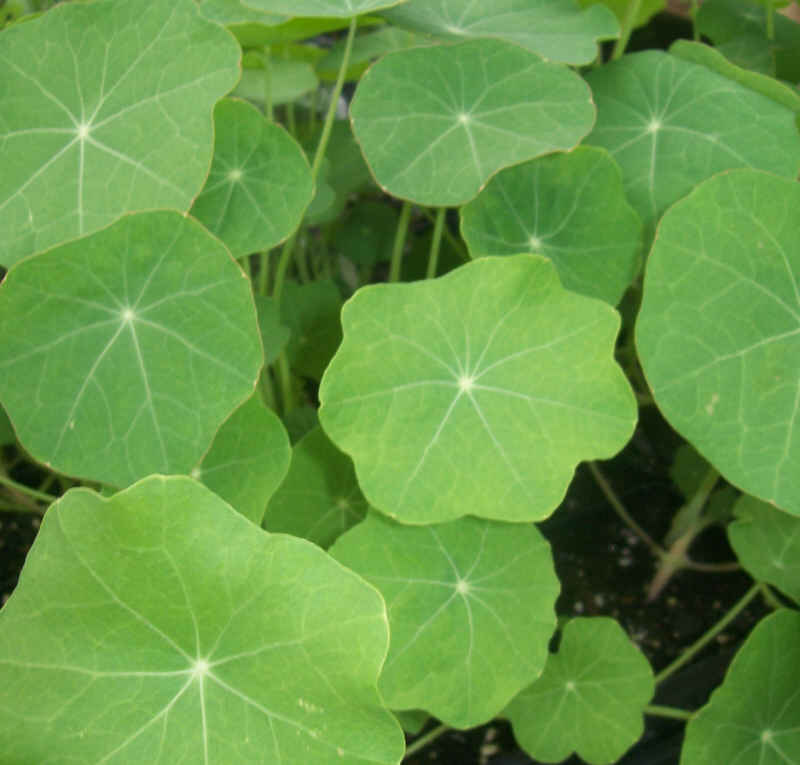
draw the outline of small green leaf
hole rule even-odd
[[[756,580],[771,583],[800,604],[800,519],[745,494],[736,503],[733,510],[737,519],[727,527],[728,538],[741,564]]]
[[[573,0],[496,0],[490,4],[476,3],[472,0],[410,0],[382,15],[393,23],[418,31],[453,39],[485,38],[490,37],[518,44],[549,60],[576,65],[592,63],[598,54],[598,41],[614,39],[619,36],[619,25],[613,13],[603,5],[596,5],[584,10]]]
[[[255,524],[261,523],[268,501],[283,480],[289,468],[291,449],[286,432],[279,418],[261,403],[258,392],[237,409],[221,427],[209,450],[198,467],[191,474]]]
[[[739,765],[793,765],[800,762],[800,695],[798,691],[800,659],[800,613],[782,609],[762,619],[756,626],[738,652],[730,666],[723,684],[713,693],[710,700],[687,724],[680,765],[708,765],[712,763],[729,763]]]
[[[641,220],[625,199],[620,169],[606,151],[589,147],[579,147],[572,152],[544,157],[503,170],[495,176],[478,196],[461,209],[461,231],[473,257],[484,255],[509,255],[527,251],[544,255],[552,260],[565,287],[616,304],[636,273],[641,245]]]
[[[262,526],[269,531],[287,533],[307,539],[324,548],[328,547],[345,531],[362,520],[367,512],[367,504],[358,486],[352,461],[332,444],[321,428],[315,427],[298,442],[292,451],[290,471],[269,503]]]
[[[535,54],[512,43],[491,39],[480,39],[459,44],[431,46],[390,53],[370,68],[359,83],[351,108],[353,130],[377,182],[390,194],[426,205],[451,206],[462,204],[475,196],[490,177],[500,169],[554,151],[573,148],[590,130],[594,120],[594,105],[584,80],[562,65],[545,62]]]
[[[225,243],[235,257],[270,249],[288,237],[298,226],[313,194],[313,185],[309,165],[301,148],[282,127],[268,121],[252,106],[241,101],[226,99],[217,104],[214,111],[215,147],[213,162],[207,182],[190,212]]]
[[[273,106],[288,103],[296,100],[302,96],[315,90],[320,85],[311,63],[300,61],[275,59],[270,61],[269,82],[269,95]],[[245,99],[261,107],[264,105],[267,82],[264,67],[244,68],[241,79],[232,95]]]
[[[404,0],[243,0],[244,4],[262,11],[272,13],[281,13],[299,17],[316,17],[349,18],[396,5]]]
[[[258,321],[264,352],[264,361],[266,365],[272,364],[287,344],[290,336],[290,330],[280,322],[279,310],[273,298],[257,294],[254,296],[257,311]]]
[[[26,562],[19,585],[0,614],[0,748],[5,762],[136,763],[272,763],[397,765],[404,750],[400,728],[378,697],[376,681],[389,644],[385,607],[375,590],[308,542],[259,530],[201,485],[185,477],[151,477],[107,500],[86,489],[72,490],[49,509]]]
[[[263,358],[249,282],[221,243],[194,220],[176,212],[162,211],[129,215],[105,229],[12,266],[0,288],[0,395],[22,443],[33,456],[57,470],[123,487],[152,472],[188,473],[206,451],[223,420],[252,393]]]
[[[558,652],[550,655],[541,677],[512,701],[504,713],[511,721],[516,739],[532,757],[545,762],[561,762],[574,751],[588,764],[597,765],[616,762],[639,738],[644,730],[643,710],[654,694],[653,672],[647,660],[615,620],[605,617],[572,619],[564,627]],[[734,762],[725,759],[706,762]]]
[[[290,364],[297,374],[319,380],[340,343],[342,335],[339,317],[342,301],[338,287],[332,280],[320,280],[301,285],[291,282],[285,283],[281,305],[282,321],[291,331],[287,354]]]
[[[126,212],[161,207],[188,209],[205,180],[212,156],[212,105],[234,85],[238,77],[239,47],[226,31],[201,17],[193,0],[165,3],[148,0],[105,1],[100,3],[63,3],[35,20],[6,30],[0,37],[0,63],[3,68],[0,109],[0,263],[9,266],[27,255],[102,228]]]
[[[598,111],[597,124],[586,142],[608,149],[622,168],[624,185],[629,200],[642,217],[649,242],[658,219],[668,207],[715,173],[731,168],[752,167],[794,179],[800,167],[800,139],[792,111],[773,100],[707,68],[659,51],[647,51],[630,55],[588,73],[587,78],[595,97]]]
[[[373,584],[387,601],[391,639],[389,652],[379,680],[379,689],[388,707],[398,709],[423,709],[452,727],[469,728],[482,723],[497,715],[513,696],[540,674],[546,660],[548,643],[556,624],[554,606],[559,590],[549,546],[535,526],[497,523],[468,517],[451,523],[418,527],[401,525],[372,512],[365,521],[338,539],[330,554]]]
[[[800,484],[797,479],[800,462],[800,307],[800,248],[796,212],[800,207],[800,187],[797,182],[750,170],[739,170],[719,175],[702,184],[685,199],[675,204],[662,219],[645,274],[643,301],[636,328],[636,342],[643,369],[658,406],[669,422],[732,484],[795,515],[800,515]]]
[[[468,514],[510,521],[537,520],[546,517],[560,503],[578,461],[615,454],[631,436],[637,410],[629,385],[611,356],[620,318],[609,305],[562,289],[551,262],[535,255],[479,259],[437,279],[409,284],[370,285],[356,292],[343,309],[344,341],[325,373],[319,392],[321,424],[336,445],[353,458],[361,488],[372,506],[407,523],[428,523],[453,519]]]

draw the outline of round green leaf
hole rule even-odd
[[[547,62],[518,45],[494,39],[481,39],[454,45],[431,46],[390,53],[370,68],[359,83],[351,108],[352,127],[376,180],[389,194],[427,205],[455,206],[474,198],[489,178],[500,169],[554,151],[572,148],[590,131],[594,120],[594,108],[587,84],[567,67]]]
[[[107,1],[84,4],[65,3],[30,22],[9,28],[0,37],[0,62],[4,71],[0,86],[0,263],[9,266],[25,256],[101,228],[128,211],[166,207],[188,209],[205,180],[212,156],[212,105],[237,82],[240,50],[229,33],[200,17],[193,0],[175,0],[169,3],[146,0]]]
[[[572,619],[564,627],[558,652],[550,656],[541,677],[513,700],[504,713],[511,721],[516,740],[533,757],[544,762],[561,762],[574,751],[588,764],[597,765],[616,762],[640,737],[644,729],[643,710],[653,695],[655,686],[652,670],[647,660],[615,620],[605,617]],[[706,762],[733,762],[713,759]]]
[[[267,531],[287,533],[307,539],[324,548],[329,547],[343,532],[363,520],[367,510],[367,504],[358,486],[352,461],[334,446],[321,428],[315,427],[294,446],[288,474],[270,501],[262,525]]]
[[[278,417],[261,403],[260,396],[257,392],[232,414],[220,429],[210,449],[192,475],[256,524],[261,523],[267,503],[286,475],[289,468],[291,449],[286,431]]]
[[[263,357],[249,282],[221,243],[195,221],[176,212],[162,211],[129,215],[105,229],[12,266],[0,289],[0,396],[23,445],[36,458],[59,471],[122,487],[152,472],[188,473],[204,454],[221,423],[253,392]]]
[[[765,581],[777,587],[800,604],[800,518],[794,517],[748,495],[743,495],[733,508],[737,520],[727,526],[728,538],[742,566],[758,581]]]
[[[729,669],[724,682],[712,695],[710,701],[687,724],[680,765],[707,765],[711,763],[729,763],[733,765],[791,765],[800,762],[800,642],[800,613],[781,609],[761,620],[739,650]]]
[[[545,157],[500,171],[474,200],[461,209],[461,231],[472,256],[491,255],[510,255],[527,251],[544,255],[553,261],[566,288],[616,304],[635,275],[641,243],[641,221],[625,198],[620,170],[612,158],[604,150],[580,146],[572,152]]]
[[[361,489],[372,506],[407,523],[427,523],[454,519],[467,514],[510,521],[537,520],[546,517],[561,501],[579,460],[613,456],[631,436],[637,411],[631,388],[612,357],[619,316],[609,305],[562,289],[551,262],[533,255],[478,259],[437,279],[407,284],[372,285],[358,291],[343,308],[344,341],[325,373],[319,392],[321,424],[336,445],[353,458]]]
[[[0,749],[6,762],[42,763],[54,760],[73,763],[202,763],[395,764],[402,758],[403,742],[399,727],[380,701],[375,684],[389,644],[385,607],[375,590],[308,542],[259,530],[202,486],[185,477],[151,477],[107,500],[86,489],[72,490],[47,512],[16,589],[0,615]]]
[[[242,0],[243,4],[265,12],[285,14],[300,17],[340,17],[349,18],[396,5],[404,0]]]
[[[480,38],[490,37],[516,43],[550,60],[571,64],[590,64],[598,55],[598,40],[609,40],[619,36],[619,25],[613,13],[606,6],[596,5],[584,10],[573,0],[564,0],[555,3],[550,0],[495,0],[491,4],[477,3],[472,0],[411,0],[384,14],[391,22],[415,30],[453,39]]]
[[[644,222],[650,238],[657,221],[667,207],[688,193],[697,184],[717,172],[731,168],[752,167],[794,179],[800,167],[800,139],[792,111],[771,99],[709,69],[658,51],[649,51],[630,55],[587,73],[587,79],[594,94],[598,110],[597,123],[587,142],[608,149],[621,166],[627,195]]]
[[[800,186],[795,182],[748,169],[717,175],[674,206],[663,217],[645,274],[643,299],[636,334],[639,357],[656,402],[668,421],[736,487],[800,516],[800,244],[797,212],[800,207]]]
[[[532,524],[520,525],[465,518],[449,523],[418,527],[401,525],[372,512],[365,521],[339,538],[330,551],[334,557],[378,588],[387,603],[391,638],[388,656],[379,680],[379,689],[388,707],[398,709],[423,709],[452,727],[466,728],[481,724],[498,714],[512,697],[539,675],[547,658],[547,645],[557,623],[554,608],[560,586],[553,567],[549,544]]]
[[[300,223],[313,194],[311,172],[302,149],[281,126],[268,122],[253,106],[241,101],[227,99],[218,103],[214,111],[215,149],[213,162],[207,183],[190,212],[224,242],[236,258],[271,248],[289,236]]]

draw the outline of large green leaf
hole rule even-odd
[[[590,147],[580,147],[569,153],[544,157],[503,170],[495,176],[478,196],[461,210],[461,231],[472,255],[509,255],[527,251],[544,255],[553,261],[566,288],[616,304],[635,275],[641,243],[641,220],[625,199],[620,169],[606,151]]]
[[[472,199],[491,176],[504,167],[554,151],[573,148],[591,129],[594,119],[594,106],[586,83],[567,67],[544,61],[535,54],[512,43],[491,39],[480,39],[453,45],[428,46],[389,54],[367,71],[359,84],[350,110],[354,133],[379,184],[392,195],[427,205],[459,205]]]
[[[195,0],[198,4],[201,14],[210,20],[228,26],[236,26],[250,24],[269,27],[281,24],[287,21],[288,17],[282,14],[272,14],[259,11],[247,6],[240,0]]]
[[[243,4],[265,12],[285,14],[301,17],[325,17],[336,18],[340,17],[349,18],[396,5],[404,0],[242,0]]]
[[[549,545],[535,526],[499,523],[471,518],[421,527],[401,525],[372,512],[365,521],[339,538],[330,551],[335,558],[373,584],[382,594],[388,606],[391,639],[388,657],[379,680],[379,691],[389,707],[397,709],[423,709],[453,727],[466,728],[481,724],[498,714],[512,697],[540,674],[547,656],[547,646],[556,624],[554,608],[559,589]]]
[[[515,698],[504,713],[511,721],[516,739],[532,757],[545,762],[561,762],[574,751],[588,764],[597,765],[616,762],[640,737],[644,729],[643,709],[653,696],[655,684],[652,670],[647,660],[615,620],[605,617],[572,619],[564,626],[558,652],[549,657],[542,676]]]
[[[394,24],[452,39],[466,39],[476,37],[490,37],[516,43],[550,60],[576,65],[591,63],[598,55],[598,41],[619,37],[619,25],[613,13],[603,5],[596,5],[584,10],[573,0],[495,0],[489,4],[477,3],[472,0],[410,0],[383,14]]]
[[[343,308],[344,342],[326,371],[319,391],[321,424],[336,445],[353,458],[361,488],[372,506],[407,523],[427,523],[453,519],[467,514],[510,521],[535,520],[546,517],[559,504],[579,460],[613,456],[631,435],[637,411],[630,387],[612,356],[620,318],[609,305],[562,289],[551,263],[537,255],[479,259],[437,279],[409,284],[372,285],[358,291]]]
[[[151,477],[107,500],[86,489],[72,490],[48,511],[13,595],[0,614],[0,750],[6,763],[130,764],[245,763],[308,765],[399,763],[404,748],[398,724],[382,705],[375,684],[389,644],[385,607],[375,590],[310,543],[283,535],[269,535],[251,524],[205,488],[185,477]]]
[[[65,3],[33,21],[6,30],[0,37],[0,168],[0,262],[8,266],[27,255],[99,229],[126,212],[159,207],[187,209],[205,181],[212,155],[212,105],[237,82],[239,49],[232,37],[217,25],[201,18],[192,0],[178,0],[168,3],[146,0],[106,1],[87,4]]]
[[[200,465],[190,473],[257,525],[261,523],[267,503],[286,475],[289,468],[291,449],[286,432],[279,418],[261,403],[260,396],[257,391],[222,424],[211,447]]]
[[[24,447],[35,457],[57,470],[122,487],[152,472],[186,473],[198,463],[224,419],[253,392],[263,357],[250,283],[220,242],[194,221],[176,212],[162,211],[130,215],[105,229],[12,266],[0,289],[0,395]]]
[[[696,447],[733,485],[800,516],[800,269],[800,243],[797,212],[800,207],[800,187],[796,182],[746,169],[718,175],[700,186],[685,199],[674,205],[662,219],[645,275],[643,301],[637,325],[637,345],[642,365],[657,404],[672,426]]]
[[[597,123],[587,142],[607,148],[621,166],[626,191],[631,202],[644,220],[649,239],[659,218],[668,206],[687,194],[697,184],[717,172],[731,168],[752,167],[794,179],[800,167],[800,139],[792,111],[764,95],[709,69],[658,51],[648,51],[630,55],[591,72],[586,76],[596,99],[598,112]]]
[[[190,212],[226,244],[235,257],[269,249],[288,237],[298,226],[313,194],[313,185],[309,165],[301,148],[282,127],[267,121],[253,106],[241,101],[227,99],[218,103],[214,110],[215,140],[214,158],[208,180]]]
[[[288,533],[305,538],[324,548],[329,547],[343,532],[363,520],[367,510],[367,504],[358,486],[352,461],[334,446],[321,428],[315,427],[294,446],[288,474],[270,501],[262,524],[268,531]]]
[[[734,506],[736,521],[727,526],[728,538],[741,564],[756,580],[767,582],[777,587],[800,604],[800,520],[750,496],[744,494]]]
[[[709,703],[693,716],[687,725],[680,765],[708,765],[713,762],[734,765],[797,765],[800,761],[800,641],[800,613],[781,609],[761,620],[741,647],[729,668],[724,682],[712,695]]]

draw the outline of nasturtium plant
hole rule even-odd
[[[547,645],[555,627],[554,605],[559,589],[548,544],[535,527],[466,518],[448,523],[422,526],[401,525],[372,512],[365,521],[339,538],[331,550],[331,555],[374,585],[382,594],[387,604],[391,639],[389,653],[380,677],[379,690],[390,709],[423,709],[455,728],[471,727],[495,717],[513,696],[541,673],[547,654]]]
[[[613,455],[630,437],[635,420],[633,393],[611,354],[619,324],[618,315],[604,303],[563,290],[551,262],[534,255],[479,259],[438,279],[403,285],[377,285],[362,289],[343,308],[344,341],[326,371],[319,391],[321,424],[336,445],[353,458],[360,486],[373,507],[405,523],[434,523],[469,514],[508,521],[537,520],[547,517],[560,502],[579,460]],[[374,441],[375,431],[383,433],[381,442]]]
[[[158,207],[188,209],[207,176],[212,153],[213,131],[208,118],[215,102],[237,82],[239,51],[230,34],[199,16],[193,0],[168,2],[106,0],[87,4],[65,3],[33,21],[10,27],[0,38],[0,60],[4,70],[0,101],[0,265],[9,266],[28,255],[101,228],[127,212]],[[185,52],[179,57],[171,55],[178,46]]]
[[[511,255],[527,251],[544,255],[552,260],[566,288],[616,304],[631,281],[638,267],[641,244],[641,220],[625,199],[620,169],[606,151],[590,147],[580,147],[571,152],[544,157],[506,169],[496,175],[476,198],[461,208],[461,232],[473,257],[485,255]]]
[[[643,733],[643,709],[654,693],[653,673],[647,660],[614,619],[604,617],[570,619],[562,630],[558,651],[550,655],[541,677],[517,696],[503,713],[511,722],[516,736],[522,747],[532,756],[543,762],[561,762],[574,750],[588,765],[601,765],[615,762]]]
[[[0,394],[22,444],[35,457],[63,472],[123,487],[154,472],[189,472],[205,452],[223,420],[253,392],[263,357],[252,294],[242,271],[222,245],[198,223],[175,212],[161,211],[129,215],[107,228],[14,265],[0,287]],[[176,362],[184,372],[175,375]]]
[[[85,763],[187,762],[396,763],[403,749],[399,726],[381,704],[375,684],[389,643],[384,604],[375,590],[308,542],[285,535],[270,535],[253,525],[204,487],[185,477],[150,477],[105,500],[86,488],[71,491],[48,512],[18,589],[0,615],[0,660],[6,692],[0,694],[0,750],[9,762],[45,762],[56,752],[62,760]]]
[[[682,765],[800,765],[800,616],[800,343],[800,57],[798,16],[780,0],[708,0],[686,14],[658,0],[0,0],[0,620],[0,761],[12,763],[386,765],[513,758],[594,763],[672,761],[682,740]],[[670,707],[669,677],[696,698]]]

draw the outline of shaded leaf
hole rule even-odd
[[[349,18],[396,5],[404,0],[243,0],[244,4],[263,11],[273,13],[283,13],[301,17],[340,17]]]
[[[285,104],[296,100],[307,93],[315,91],[319,84],[312,63],[301,61],[275,59],[270,61],[268,85],[263,67],[244,68],[240,82],[234,90],[233,95],[247,100],[263,108],[266,90],[268,86],[271,101],[273,105]]]
[[[240,0],[197,0],[201,14],[210,20],[230,27],[248,24],[261,25],[269,27],[284,23],[289,18],[285,15],[271,14],[255,10],[247,6]]]
[[[264,361],[266,365],[272,364],[288,343],[290,332],[288,328],[280,322],[279,310],[272,297],[254,294],[260,332],[264,351]]]

